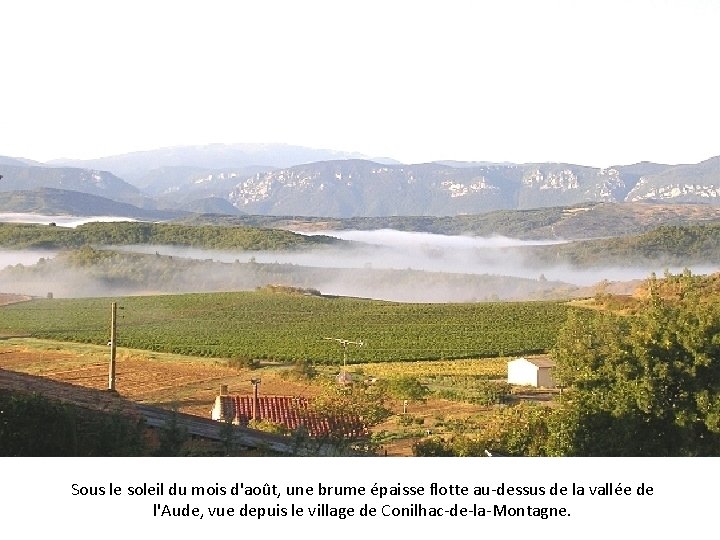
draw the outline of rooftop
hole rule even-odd
[[[512,361],[519,360],[525,360],[533,364],[538,367],[547,367],[549,368],[557,366],[554,360],[547,356],[538,356],[536,357],[524,357],[518,358]]]
[[[325,437],[333,435],[347,437],[358,437],[366,434],[366,427],[360,418],[352,415],[336,416],[327,416],[318,414],[310,409],[308,400],[302,397],[276,396],[258,396],[258,417],[260,421],[266,421],[285,426],[289,430],[294,431],[302,426],[306,429],[310,437]],[[221,395],[216,398],[214,418],[228,419],[237,424],[246,425],[253,417],[253,395]]]

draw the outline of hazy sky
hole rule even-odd
[[[671,163],[694,162],[719,154],[720,84],[716,54],[720,49],[720,3],[715,0],[649,0],[555,1],[529,0],[404,2],[387,0],[277,1],[150,1],[8,0],[0,3],[0,154],[43,160],[61,157],[88,158],[171,145],[246,142],[279,142],[352,151],[414,163],[439,159],[506,161],[565,161],[599,166],[648,160]]]

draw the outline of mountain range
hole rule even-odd
[[[89,160],[80,160],[64,159],[49,161],[48,166],[66,166],[110,171],[134,185],[143,188],[151,188],[155,180],[155,170],[162,174],[162,169],[169,167],[200,171],[209,171],[221,169],[237,169],[254,168],[267,169],[289,167],[299,164],[330,160],[355,159],[368,159],[368,157],[356,152],[350,152],[322,149],[318,149],[286,144],[212,144],[208,145],[171,147],[135,152]],[[374,158],[377,162],[393,162],[392,160]]]
[[[14,206],[7,201],[24,201],[22,211],[28,211],[32,190],[51,189],[83,193],[134,206],[144,211],[182,211],[203,213],[345,217],[360,216],[453,216],[494,211],[566,206],[595,202],[701,203],[720,206],[720,156],[696,164],[672,165],[645,162],[602,168],[563,163],[537,163],[439,162],[411,165],[349,153],[284,145],[210,145],[197,147],[179,147],[127,154],[87,161],[65,160],[42,164],[22,158],[0,157],[0,206],[8,212]],[[46,190],[41,198],[47,212],[52,197]],[[11,199],[9,192],[24,192],[23,196],[16,194]]]

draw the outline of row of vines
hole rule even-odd
[[[324,339],[330,337],[364,342],[364,346],[350,345],[346,350],[348,363],[489,357],[536,352],[550,348],[569,308],[553,302],[445,304],[405,304],[347,298],[318,297],[262,292],[242,292],[129,297],[119,298],[118,346],[207,357],[240,357],[279,360],[305,359],[320,363],[336,363],[342,360],[342,349],[337,341]],[[0,334],[29,336],[67,341],[104,344],[109,338],[110,298],[85,299],[40,299],[0,309]]]

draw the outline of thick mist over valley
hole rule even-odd
[[[137,221],[133,218],[118,216],[97,216],[85,217],[65,215],[48,215],[29,213],[0,213],[0,222],[15,223],[27,223],[46,224],[53,223],[58,226],[73,228],[86,223],[95,222],[108,222],[131,221]]]
[[[34,265],[42,259],[51,259],[57,255],[57,250],[14,250],[0,249],[0,269],[3,269],[9,266],[16,265]]]
[[[112,249],[142,253],[151,253],[197,259],[211,259],[223,262],[246,261],[252,260],[258,263],[281,263],[323,268],[393,269],[398,270],[408,269],[442,273],[511,275],[519,277],[538,278],[534,270],[526,271],[521,249],[530,246],[557,244],[559,241],[526,241],[497,236],[488,238],[455,235],[451,236],[427,233],[381,230],[376,231],[323,231],[321,234],[352,242],[350,245],[326,246],[315,249],[279,251],[260,251],[244,252],[212,250],[172,246],[108,246]]]
[[[653,261],[631,266],[586,266],[540,263],[531,250],[563,243],[559,241],[525,241],[500,236],[482,237],[378,230],[374,231],[322,231],[328,235],[348,241],[336,246],[266,251],[216,250],[164,245],[97,246],[65,251],[19,250],[0,250],[0,291],[43,296],[50,292],[59,297],[111,296],[115,295],[250,290],[272,284],[309,289],[328,295],[352,296],[406,302],[460,302],[567,298],[592,295],[594,286],[601,281],[624,282],[647,278],[651,272],[681,271],[682,267],[669,268]],[[718,272],[718,266],[697,265],[690,268],[696,273]]]
[[[110,249],[223,262],[255,262],[261,264],[281,264],[330,269],[395,270],[411,270],[429,273],[504,276],[533,280],[544,279],[587,288],[605,279],[611,281],[629,281],[647,278],[653,272],[661,274],[668,270],[672,272],[682,271],[685,266],[669,266],[650,259],[641,265],[580,267],[567,264],[550,264],[538,262],[526,248],[564,244],[561,240],[521,240],[500,236],[482,237],[382,230],[369,231],[322,231],[323,235],[331,236],[352,242],[351,246],[325,247],[309,250],[241,252],[199,249],[174,246],[111,246]],[[698,274],[718,271],[720,265],[691,265],[691,269]]]

